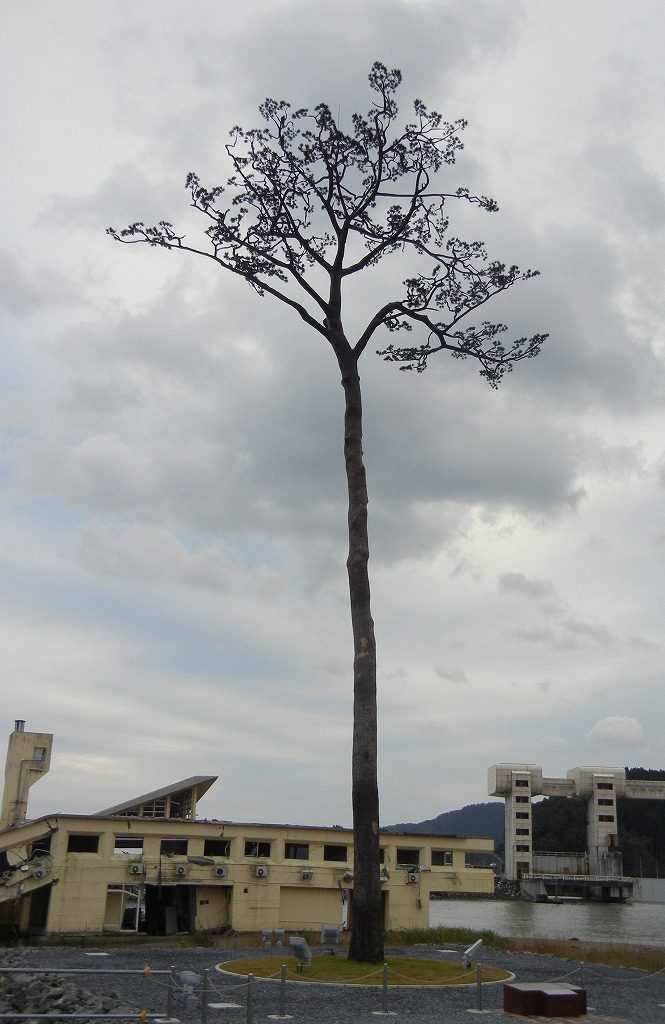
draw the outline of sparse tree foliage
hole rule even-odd
[[[140,243],[205,256],[226,271],[242,277],[260,296],[269,295],[292,309],[310,329],[330,344],[340,369],[345,398],[344,450],[348,487],[348,571],[354,651],[353,806],[355,852],[351,958],[375,963],[384,959],[379,857],[379,812],[376,755],[376,656],[368,571],[367,492],[362,447],[362,407],[358,361],[370,342],[385,328],[395,339],[377,353],[404,370],[424,371],[431,356],[445,350],[457,358],[473,358],[493,388],[515,362],[537,355],[545,334],[504,342],[506,326],[486,320],[470,321],[495,296],[535,273],[489,259],[482,243],[464,241],[449,232],[449,212],[457,203],[472,204],[490,213],[498,209],[494,200],[463,189],[442,190],[438,173],[456,162],[465,121],[448,122],[416,99],[412,120],[398,131],[396,96],[402,74],[375,62],[368,78],[375,99],[367,115],[354,114],[349,133],[337,124],[327,104],[294,110],[288,102],[268,99],[260,106],[264,127],[247,130],[233,128],[226,150],[234,171],[225,184],[208,187],[192,172],[186,178],[192,207],[203,216],[206,237],[191,241],[166,220],[151,228],[140,222],[108,233],[121,242]],[[361,335],[349,339],[344,324],[343,301],[348,280],[373,269],[388,256],[405,262],[413,274],[377,308],[369,311]]]

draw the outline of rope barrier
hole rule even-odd
[[[652,972],[649,974],[638,977],[626,978],[614,977],[604,974],[596,972],[590,970],[589,965],[585,963],[585,971],[586,975],[590,975],[605,981],[613,981],[619,984],[628,984],[637,983],[649,980],[665,972],[665,968]]]
[[[420,979],[416,977],[401,975],[391,965],[391,975],[406,981],[423,986],[440,986],[449,984],[460,979],[464,979],[471,984],[469,980],[469,972],[468,970],[461,974],[447,979],[443,982],[440,980]]]

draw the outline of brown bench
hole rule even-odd
[[[586,990],[568,984],[543,982],[545,983],[504,983],[504,1011],[529,1016],[559,1017],[563,1016],[572,1017],[587,1014]]]

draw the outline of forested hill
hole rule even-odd
[[[385,827],[381,831],[389,831],[438,835],[482,837],[493,837],[497,847],[504,844],[504,806],[503,801],[490,802],[468,805],[460,809],[444,812],[433,818],[414,823],[413,822],[397,824]]]

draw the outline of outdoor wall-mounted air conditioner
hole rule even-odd
[[[412,871],[407,873],[407,884],[416,884],[419,880],[419,876],[418,872]]]
[[[175,869],[175,875],[178,877],[185,877],[188,873],[188,867],[185,865],[178,865]]]
[[[267,878],[269,874],[269,868],[264,865],[260,865],[255,867],[255,876],[258,878]]]
[[[301,880],[311,880],[314,873],[312,869],[301,869]]]
[[[34,878],[39,879],[45,877],[48,873],[49,870],[47,866],[42,864],[38,866],[33,870],[32,874]]]
[[[228,871],[227,867],[222,865],[214,866],[213,873],[215,877],[222,877],[222,878],[227,876]]]
[[[134,875],[138,875],[143,874],[143,864],[135,862],[129,865],[129,873]]]

